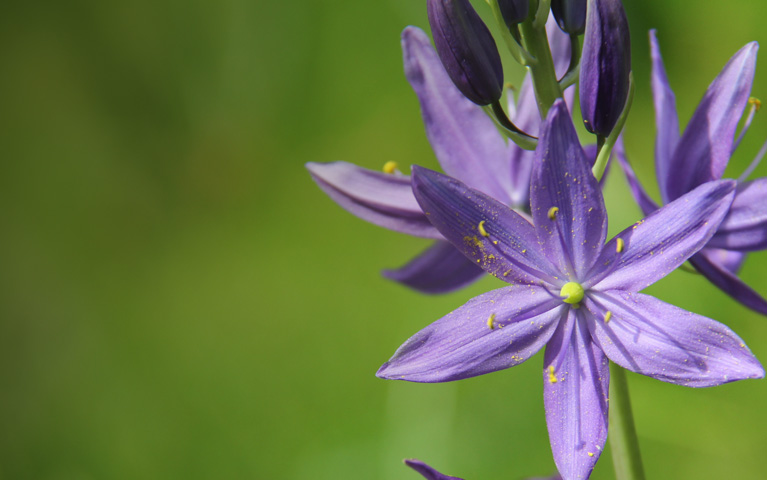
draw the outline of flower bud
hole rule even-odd
[[[502,94],[503,78],[501,59],[491,33],[471,5],[468,0],[428,0],[427,5],[428,17],[436,49],[442,63],[454,84],[468,99],[479,105],[488,105],[499,100]]]
[[[551,10],[561,30],[566,33],[579,35],[584,32],[586,20],[587,0],[551,0]]]
[[[510,28],[524,21],[528,17],[529,13],[530,0],[497,0],[499,8],[505,23]]]
[[[588,8],[580,74],[580,98],[582,114],[586,128],[591,132],[603,137],[609,136],[622,112],[629,94],[629,79],[631,67],[630,50],[630,39],[627,19],[620,0],[588,0]]]

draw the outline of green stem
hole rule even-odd
[[[541,117],[545,119],[548,111],[556,99],[562,98],[562,92],[559,85],[555,70],[545,29],[545,24],[536,26],[536,20],[527,20],[519,25],[522,38],[522,46],[537,60],[535,64],[526,65],[531,75]]]
[[[615,472],[617,480],[644,480],[644,473],[632,412],[625,369],[611,362],[610,371],[610,387],[609,436]]]
[[[509,51],[517,62],[524,66],[535,64],[538,61],[530,55],[514,37],[509,30],[502,16],[497,0],[487,0],[488,5],[490,6],[500,30],[503,39]]]

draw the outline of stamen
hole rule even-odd
[[[485,229],[484,227],[485,221],[486,220],[483,220],[479,222],[478,226],[478,230],[482,237],[489,237],[489,235]]]
[[[621,238],[617,238],[616,241],[616,251],[617,253],[621,253],[624,249],[625,244],[623,239]]]
[[[495,313],[492,313],[487,320],[487,324],[490,329],[493,330],[495,327],[494,322],[496,315]]]
[[[751,163],[738,179],[739,183],[745,181],[748,176],[754,171],[767,152],[767,141],[765,141],[761,148],[754,159]]]
[[[557,383],[557,378],[555,374],[555,369],[553,365],[552,365],[548,367],[549,382],[553,384],[553,383]]]
[[[605,314],[604,318],[604,322],[607,323],[609,322],[612,316],[612,312],[611,311],[607,311]]]
[[[750,97],[748,101],[750,107],[748,115],[740,132],[736,140],[733,144],[731,153],[735,151],[744,137],[750,126],[752,122],[756,112],[760,110],[761,106],[761,101],[754,97]]]
[[[398,163],[394,161],[389,161],[384,164],[383,168],[383,172],[389,174],[393,174],[397,169],[398,171]]]
[[[555,221],[559,208],[557,207],[551,207],[548,211],[548,218],[553,221],[554,219]]]

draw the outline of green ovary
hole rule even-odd
[[[568,282],[562,287],[560,291],[560,295],[565,303],[572,304],[577,304],[582,301],[584,295],[584,291],[583,287],[579,284],[575,282]]]

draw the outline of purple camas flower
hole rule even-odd
[[[418,167],[413,170],[413,191],[427,217],[446,239],[487,272],[512,285],[480,295],[408,339],[378,371],[378,377],[419,382],[440,382],[457,380],[496,371],[522,363],[546,345],[543,371],[545,412],[555,462],[564,479],[587,478],[600,455],[607,436],[609,360],[629,370],[672,383],[695,387],[707,387],[742,379],[763,377],[765,371],[740,338],[726,326],[637,292],[668,274],[709,241],[731,205],[735,183],[727,180],[707,182],[660,209],[606,243],[607,219],[601,191],[580,145],[565,104],[558,100],[549,112],[536,152],[532,175],[531,206],[534,225],[498,201],[450,177]]]
[[[427,11],[436,49],[443,64],[453,82],[465,96],[478,105],[488,105],[499,100],[502,94],[503,84],[503,71],[500,56],[491,33],[473,8],[468,0],[427,0]]]
[[[452,476],[444,475],[432,467],[416,459],[408,459],[403,462],[411,468],[422,475],[427,480],[464,480],[460,478]],[[562,480],[561,476],[555,474],[554,476],[548,477],[530,478],[526,480]]]
[[[581,63],[579,93],[584,124],[589,131],[606,138],[615,126],[623,110],[629,94],[629,76],[631,71],[630,40],[628,24],[622,4],[620,0],[589,0]]]
[[[416,27],[407,27],[402,34],[402,45],[406,77],[418,96],[427,135],[442,169],[450,175],[516,209],[529,211],[530,175],[534,154],[506,141],[482,109],[467,99],[452,83],[425,33]],[[478,278],[483,272],[443,238],[423,214],[412,193],[410,178],[390,167],[389,173],[365,169],[343,161],[328,164],[308,163],[307,167],[315,181],[331,198],[348,211],[374,224],[396,231],[437,241],[425,252],[400,269],[384,271],[387,277],[425,293],[443,293],[462,287]],[[522,84],[516,104],[510,94],[509,109],[516,124],[528,132],[536,135],[541,123],[529,75]],[[548,28],[557,73],[563,74],[569,63],[568,38],[552,24]],[[573,92],[571,88],[566,95],[571,100]]]
[[[674,94],[669,85],[655,33],[650,31],[652,62],[652,82],[657,128],[655,155],[657,179],[663,204],[671,202],[704,183],[721,178],[733,151],[737,146],[735,134],[738,123],[748,102],[754,75],[758,45],[754,41],[745,46],[734,55],[709,87],[682,135],[680,137]],[[736,276],[747,252],[767,249],[767,177],[754,180],[738,182],[731,209],[706,247],[690,259],[692,265],[718,287],[744,305],[767,316],[767,301]],[[615,152],[625,170],[634,197],[646,215],[659,208],[638,182],[620,147]]]

